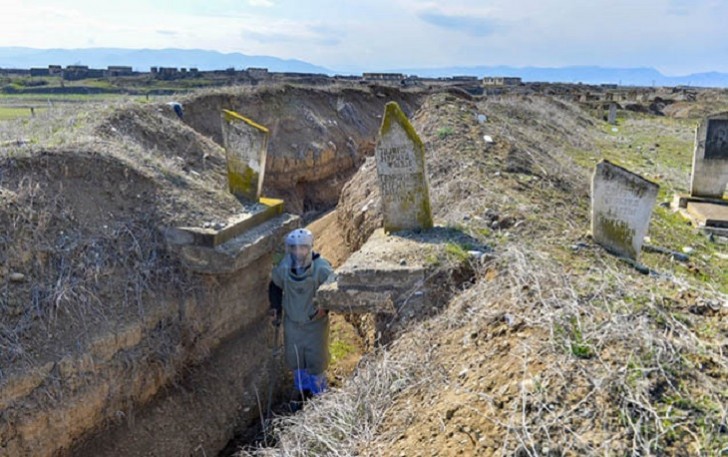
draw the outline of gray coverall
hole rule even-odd
[[[285,357],[286,363],[291,370],[307,369],[310,374],[317,375],[322,373],[328,368],[329,360],[329,318],[327,314],[319,318],[315,317],[318,310],[314,307],[313,300],[316,291],[328,278],[334,272],[328,261],[316,254],[313,258],[311,265],[299,276],[291,267],[291,258],[287,255],[273,270],[271,279],[273,283],[283,291],[282,304],[283,314]]]

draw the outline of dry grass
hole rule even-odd
[[[21,144],[14,143],[0,148],[0,220],[5,228],[0,245],[0,367],[0,384],[9,374],[83,348],[88,339],[131,320],[142,319],[156,294],[183,293],[197,286],[169,255],[159,227],[177,224],[196,224],[226,218],[241,208],[233,197],[225,194],[223,153],[219,147],[195,136],[169,120],[168,113],[157,111],[165,106],[142,108],[136,103],[119,100],[96,104],[57,104],[32,119],[3,122],[0,141],[23,139]],[[188,162],[162,148],[167,140],[182,138],[186,140],[187,150],[180,148],[178,154],[208,158],[198,172],[186,167]],[[147,122],[146,138],[134,137],[140,128],[131,121]],[[23,273],[25,280],[17,283],[9,279],[12,273]],[[117,137],[103,136],[103,129],[117,131]],[[156,136],[161,148],[149,147]]]
[[[392,400],[413,387],[425,382],[425,367],[429,362],[427,354],[411,353],[412,357],[392,357],[387,350],[377,353],[371,353],[362,360],[354,376],[341,388],[307,402],[304,410],[293,416],[281,416],[274,419],[269,440],[278,444],[275,449],[258,448],[241,451],[238,456],[254,456],[283,455],[287,456],[310,455],[344,456],[357,455],[362,451],[361,446],[376,439],[387,410]]]

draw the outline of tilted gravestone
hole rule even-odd
[[[615,103],[610,103],[609,107],[608,118],[608,123],[612,125],[616,124],[617,110],[617,104]]]
[[[644,237],[647,231],[653,207],[656,201],[659,185],[645,179],[623,168],[604,160],[597,164],[592,180],[592,233],[595,241],[603,246],[609,251],[626,258],[636,260],[640,252]]]
[[[425,159],[425,149],[423,143],[399,106],[396,102],[388,102],[386,106],[375,151],[375,155],[380,188],[385,232],[393,232],[410,229],[427,229],[433,227]]]
[[[691,179],[691,188],[690,192],[692,197],[722,198],[728,181],[728,112],[707,116],[697,127]]]
[[[229,191],[237,197],[257,202],[261,194],[264,176],[269,133],[268,129],[233,111],[223,110],[222,119],[224,145],[226,152]]]

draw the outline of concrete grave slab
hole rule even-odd
[[[381,229],[376,230],[362,247],[348,258],[336,271],[336,281],[321,286],[316,297],[317,303],[324,308],[343,312],[366,313],[404,313],[414,316],[429,312],[434,302],[442,301],[442,297],[452,293],[453,277],[466,277],[471,273],[472,263],[480,260],[467,257],[453,258],[446,253],[449,245],[463,243],[469,244],[475,240],[456,230],[437,227],[424,232],[402,232],[388,235]]]
[[[335,282],[323,284],[317,291],[316,302],[321,308],[343,313],[381,313],[390,314],[395,312],[395,308],[392,300],[392,293],[343,288]]]
[[[170,250],[178,256],[185,267],[194,272],[209,274],[229,274],[243,269],[264,255],[273,251],[279,247],[284,236],[289,232],[301,226],[301,217],[285,213],[250,229],[239,235],[213,248],[191,244],[169,244]]]
[[[687,211],[699,227],[711,227],[728,228],[728,206],[706,202],[687,202]]]
[[[261,224],[283,213],[284,204],[283,200],[265,198],[261,198],[259,204],[247,205],[244,212],[234,216],[226,222],[225,226],[219,229],[194,227],[178,227],[165,229],[165,234],[170,244],[191,244],[203,247],[213,248],[220,245],[252,228]]]
[[[239,198],[257,202],[261,194],[265,169],[269,132],[267,128],[233,111],[223,109],[222,120],[224,145],[226,152],[228,175],[228,183],[230,192]]]
[[[397,103],[391,102],[386,104],[375,153],[383,211],[384,229],[387,233],[410,229],[427,229],[433,227],[425,159],[425,149],[423,143]]]
[[[690,192],[693,197],[722,198],[728,181],[728,111],[706,117],[697,127],[696,134]]]
[[[605,160],[597,164],[592,180],[592,233],[595,241],[617,255],[631,259],[636,260],[640,252],[644,237],[647,231],[653,207],[656,201],[659,186],[623,168]]]

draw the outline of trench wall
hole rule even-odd
[[[268,360],[272,328],[267,322],[267,284],[272,255],[269,249],[240,270],[224,275],[197,275],[200,285],[194,293],[179,297],[158,296],[150,306],[151,311],[141,320],[120,325],[114,332],[97,339],[74,355],[55,361],[11,379],[0,389],[0,456],[106,455],[189,455],[194,449],[214,456],[232,436],[235,425],[257,415],[255,391],[265,391],[268,370],[261,370]]]

